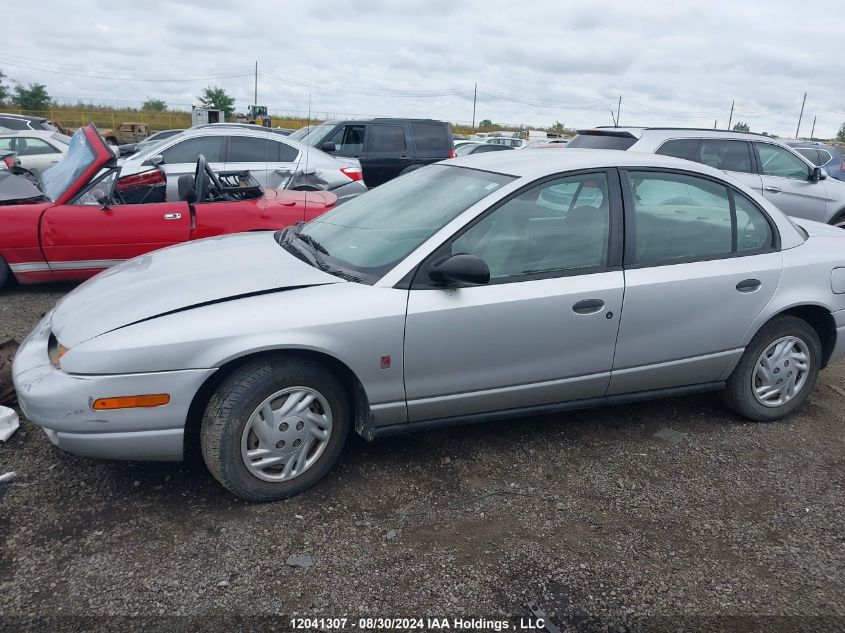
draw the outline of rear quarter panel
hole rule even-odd
[[[747,345],[760,328],[773,317],[790,308],[803,305],[814,305],[823,307],[832,313],[845,310],[845,294],[834,294],[831,285],[831,275],[834,268],[845,266],[845,231],[842,236],[826,235],[812,236],[801,245],[782,251],[783,259],[783,272],[780,283],[769,303],[750,326],[743,340],[743,345]]]

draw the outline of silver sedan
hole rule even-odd
[[[18,351],[12,372],[23,411],[59,448],[96,458],[182,460],[187,437],[198,437],[207,466],[223,486],[242,498],[265,501],[285,498],[309,488],[330,471],[351,430],[370,440],[407,431],[718,390],[729,408],[750,420],[771,421],[793,413],[807,398],[821,368],[845,355],[845,231],[807,220],[792,221],[747,187],[716,169],[672,158],[610,151],[574,150],[565,152],[501,152],[461,158],[423,168],[388,183],[304,225],[285,230],[213,238],[155,252],[114,267],[75,289],[47,314]]]
[[[262,186],[277,189],[310,190],[328,190],[338,196],[338,205],[367,191],[359,161],[355,159],[339,159],[258,126],[243,127],[226,124],[215,124],[190,129],[169,138],[140,149],[137,153],[121,160],[121,177],[136,174],[157,166],[167,175],[167,195],[169,200],[178,200],[178,180],[180,175],[193,174],[199,155],[203,155],[215,171],[249,171]]]

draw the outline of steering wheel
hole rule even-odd
[[[200,154],[198,158],[195,170],[194,196],[195,202],[204,202],[207,188],[207,162],[204,155]]]

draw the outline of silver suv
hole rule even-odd
[[[781,209],[786,214],[845,227],[845,183],[829,177],[824,168],[818,168],[786,144],[765,135],[711,129],[665,128],[600,127],[580,131],[566,148],[618,149],[672,156],[705,164],[724,171],[761,194]]]

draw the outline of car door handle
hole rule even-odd
[[[782,190],[780,188],[773,186],[766,186],[764,189],[767,191],[774,193],[780,193]]]
[[[181,219],[182,215],[181,213],[167,213],[163,216],[165,220],[176,220]]]
[[[604,307],[605,303],[603,300],[597,299],[587,299],[576,302],[572,307],[573,312],[577,314],[590,314],[598,312]]]
[[[757,290],[761,287],[761,280],[751,278],[739,282],[736,286],[737,291],[745,293],[753,292]]]

